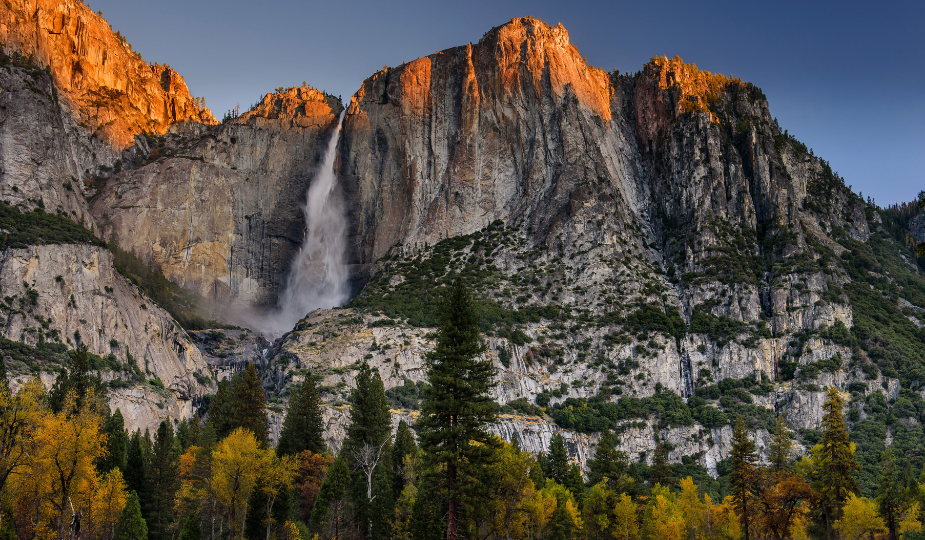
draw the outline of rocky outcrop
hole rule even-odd
[[[85,245],[48,245],[5,250],[0,258],[0,286],[8,300],[0,310],[3,320],[3,337],[32,346],[60,342],[70,349],[85,344],[89,352],[110,359],[106,365],[96,368],[104,381],[124,381],[119,384],[110,383],[110,408],[121,408],[129,429],[155,430],[161,420],[189,418],[194,403],[204,395],[215,391],[211,374],[200,353],[188,336],[165,311],[151,301],[135,286],[115,271],[110,252],[100,247]],[[53,382],[57,366],[41,364],[28,366],[8,362],[8,369],[15,374],[26,370],[26,375],[40,376],[47,386]],[[165,388],[149,386],[148,379],[159,379]]]
[[[101,227],[103,237],[116,240],[121,247],[160,267],[171,280],[204,297],[220,303],[267,304],[274,301],[289,264],[304,235],[304,220],[301,208],[328,137],[342,108],[337,100],[311,88],[294,88],[275,94],[268,94],[254,109],[229,122],[210,128],[197,124],[177,124],[167,136],[168,157],[160,157],[148,165],[113,176],[93,201],[91,208]]]
[[[628,215],[621,200],[596,201],[586,191],[598,181],[620,182],[633,166],[632,147],[611,136],[611,88],[606,72],[586,65],[562,25],[549,27],[539,20],[527,18],[490,30],[477,44],[454,48],[376,73],[366,81],[352,99],[345,118],[340,170],[351,205],[352,259],[360,264],[374,262],[396,244],[422,244],[473,232],[498,219],[527,224],[539,235],[555,237],[568,215],[590,205],[590,213]]]
[[[167,66],[147,64],[119,32],[114,32],[105,19],[79,0],[16,0],[0,5],[0,38],[7,53],[16,51],[46,66],[63,98],[69,102],[71,111],[88,130],[97,131],[114,148],[121,150],[134,144],[134,136],[141,133],[163,133],[173,123],[189,120],[214,125],[215,119],[202,100],[193,98],[181,76]]]
[[[88,210],[83,194],[86,187],[83,181],[96,172],[100,163],[112,163],[119,156],[109,146],[98,139],[86,135],[85,131],[67,111],[51,78],[45,71],[34,65],[24,64],[18,65],[8,62],[6,69],[0,69],[0,199],[25,208],[44,207],[49,213],[61,212],[92,229],[94,221]]]
[[[138,289],[115,271],[110,253],[103,248],[79,245],[49,245],[6,250],[0,259],[0,287],[11,299],[4,310],[4,337],[31,345],[46,341],[60,341],[72,347],[84,343],[90,352],[102,356],[113,355],[119,363],[133,362],[143,374],[161,379],[165,386],[184,398],[200,396],[207,390],[194,378],[193,373],[206,378],[209,373],[199,351],[187,335],[164,310],[157,306]]]

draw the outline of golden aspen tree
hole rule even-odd
[[[617,540],[638,540],[640,531],[638,521],[638,513],[637,506],[628,494],[624,493],[617,500],[614,509],[612,531],[613,537]]]
[[[543,491],[549,494],[556,502],[547,525],[546,537],[557,540],[574,538],[581,533],[583,526],[583,521],[572,493],[567,487],[550,480],[544,488]]]
[[[907,533],[920,531],[922,528],[922,524],[920,520],[920,506],[918,502],[914,502],[905,512],[902,517],[899,524],[899,530],[901,537],[904,537]]]
[[[532,468],[538,466],[529,453],[523,451],[509,443],[504,443],[497,453],[496,461],[490,465],[494,470],[497,480],[493,488],[491,500],[487,502],[492,532],[499,538],[515,538],[523,528],[528,513],[523,502],[532,497],[535,487],[530,475]]]
[[[91,488],[86,506],[82,509],[87,532],[92,532],[95,537],[104,540],[113,538],[117,524],[128,499],[128,492],[120,469],[114,468],[101,476],[85,483],[84,492]]]
[[[698,487],[690,476],[681,480],[680,486],[682,491],[677,495],[677,503],[683,517],[685,528],[685,538],[692,540],[696,540],[702,538],[707,527],[708,511],[707,504],[701,499]]]
[[[735,512],[735,502],[732,496],[726,496],[721,503],[710,505],[710,528],[709,540],[738,540],[741,536],[741,526],[740,521]]]
[[[4,384],[0,385],[0,494],[3,494],[9,477],[27,466],[33,452],[36,432],[40,423],[41,415],[40,401],[45,387],[36,379],[30,379],[14,393]]]
[[[615,507],[614,501],[616,496],[613,490],[608,487],[603,479],[591,487],[584,499],[583,515],[586,537],[592,539],[610,538],[614,522],[613,512]]]
[[[293,456],[276,457],[275,453],[271,453],[266,456],[267,463],[261,478],[261,489],[266,497],[265,515],[267,516],[267,540],[269,540],[271,530],[275,522],[273,516],[273,508],[280,496],[284,496],[292,486],[297,466]]]
[[[210,491],[224,510],[228,519],[230,538],[234,540],[241,537],[250,495],[268,465],[269,450],[263,449],[254,434],[243,428],[238,428],[217,444],[212,453],[212,472],[209,484]]]
[[[545,538],[546,534],[547,528],[557,507],[557,501],[555,496],[545,489],[535,491],[532,496],[524,501],[523,506],[527,514],[527,518],[525,522],[525,528],[528,538]]]
[[[88,391],[81,407],[76,406],[77,395],[72,391],[65,396],[61,412],[45,414],[36,434],[36,445],[30,475],[36,482],[36,493],[40,499],[38,527],[46,524],[56,531],[59,538],[65,538],[73,514],[72,501],[84,483],[96,475],[94,461],[103,455],[106,442],[105,437],[101,432],[103,417],[98,411],[98,398],[92,391]]]
[[[847,540],[862,540],[875,534],[888,532],[883,519],[879,514],[876,502],[864,497],[858,497],[851,492],[841,510],[841,519],[835,521],[833,527]]]
[[[657,538],[661,540],[683,540],[685,523],[675,496],[665,487],[657,484],[652,488],[652,493],[645,510],[645,517],[643,525],[643,529],[647,538]]]

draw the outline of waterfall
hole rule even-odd
[[[306,233],[300,249],[293,261],[284,286],[281,290],[277,309],[266,317],[262,324],[270,333],[278,335],[290,330],[307,313],[318,308],[332,308],[343,304],[348,298],[348,275],[345,258],[347,224],[344,209],[344,203],[336,187],[336,177],[334,173],[334,162],[345,110],[340,115],[337,125],[326,149],[323,162],[310,187],[303,210],[306,226]]]

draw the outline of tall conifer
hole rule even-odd
[[[754,531],[752,526],[756,520],[757,514],[757,508],[753,498],[756,470],[755,464],[757,460],[754,443],[749,437],[743,418],[739,416],[736,421],[732,437],[730,486],[736,509],[742,526],[744,540],[750,540]]]
[[[663,442],[656,445],[653,460],[653,464],[650,470],[650,485],[658,484],[669,489],[676,487],[677,481],[674,475],[668,460],[668,448]]]
[[[822,434],[818,445],[813,448],[813,458],[818,472],[816,490],[820,495],[828,536],[832,538],[834,522],[841,518],[841,510],[850,493],[859,494],[859,487],[852,474],[860,468],[854,457],[854,451],[850,441],[842,412],[845,402],[838,390],[830,386],[827,391],[827,398],[823,406]]]
[[[413,454],[417,452],[417,446],[407,423],[403,419],[399,424],[395,438],[395,442],[392,451],[393,496],[398,497],[404,488],[405,484],[405,476],[404,472],[405,464],[405,457]]]
[[[888,448],[884,453],[881,462],[881,476],[878,489],[878,500],[880,511],[889,532],[890,540],[898,540],[898,531],[902,508],[901,500],[902,496],[901,491],[897,483],[897,478],[895,462],[892,450]]]
[[[785,470],[788,466],[793,445],[791,433],[787,425],[785,416],[782,414],[778,414],[774,434],[769,450],[769,461],[774,472],[780,472]]]
[[[132,491],[129,496],[119,520],[116,540],[148,540],[148,529],[141,512],[138,494]]]
[[[134,492],[140,504],[145,505],[148,499],[149,487],[147,475],[148,462],[148,457],[142,435],[137,429],[132,435],[129,441],[125,468],[123,474],[128,489]]]
[[[357,521],[368,525],[362,530],[368,538],[380,537],[387,533],[387,522],[392,513],[390,442],[391,438],[391,415],[382,380],[378,372],[371,369],[368,363],[364,361],[355,380],[356,384],[350,396],[350,423],[341,453],[349,462],[353,471],[351,495],[356,509]]]
[[[241,427],[250,430],[263,445],[267,445],[269,427],[266,410],[265,394],[258,374],[254,364],[248,364],[243,373],[232,382],[233,407],[234,429]]]
[[[601,434],[593,459],[588,460],[589,476],[589,487],[606,480],[608,486],[619,493],[626,491],[623,481],[628,469],[628,458],[626,454],[616,448],[616,436],[606,429]]]
[[[107,454],[99,461],[99,470],[104,473],[116,468],[124,470],[126,466],[127,453],[129,438],[124,426],[124,420],[120,410],[116,409],[107,419],[103,428],[103,432],[106,436],[106,440]]]
[[[565,485],[569,470],[569,458],[564,439],[558,432],[552,436],[545,464],[547,468],[544,472],[547,478],[550,478],[559,484]]]
[[[428,386],[425,390],[421,415],[416,425],[420,444],[427,462],[435,470],[439,470],[448,498],[447,524],[447,540],[457,540],[459,509],[463,488],[477,479],[479,471],[492,457],[497,441],[487,430],[487,426],[496,420],[496,405],[490,394],[494,384],[495,369],[491,361],[479,359],[486,349],[479,332],[479,321],[473,301],[460,280],[457,280],[447,297],[441,311],[435,349],[426,358]]]
[[[179,469],[180,446],[175,437],[171,424],[162,420],[156,433],[147,475],[149,488],[148,508],[146,512],[150,540],[165,540],[170,538],[169,529],[173,520],[173,508],[174,498],[180,484]]]
[[[304,381],[293,388],[290,398],[277,447],[277,452],[280,456],[289,455],[298,455],[307,450],[317,454],[324,453],[325,445],[323,438],[324,427],[320,403],[320,398],[312,376],[308,374]]]

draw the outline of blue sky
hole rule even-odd
[[[857,190],[882,205],[913,199],[925,183],[925,3],[908,1],[859,2],[647,1],[622,2],[540,1],[372,1],[314,2],[294,0],[247,2],[240,0],[85,0],[93,10],[101,10],[114,29],[121,31],[147,61],[169,64],[183,75],[194,95],[203,96],[218,118],[238,102],[244,109],[275,87],[307,83],[348,100],[364,78],[386,65],[395,65],[447,48],[479,40],[484,32],[516,16],[536,16],[551,24],[563,22],[572,41],[593,66],[635,73],[654,55],[679,56],[705,70],[739,77],[762,87],[780,124],[827,161]]]

